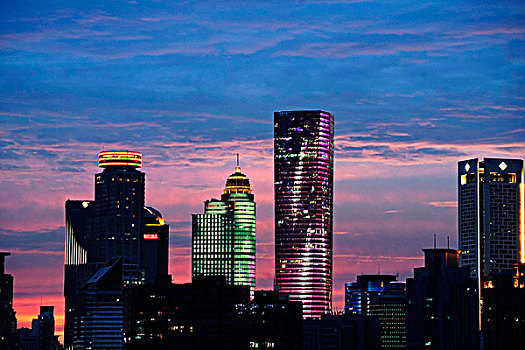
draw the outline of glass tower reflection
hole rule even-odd
[[[332,114],[319,110],[308,111],[280,111],[274,113],[274,180],[275,202],[275,264],[276,284],[280,292],[289,294],[292,301],[302,301],[304,317],[309,318],[319,317],[323,314],[331,311],[332,288],[333,224],[333,189],[334,119]]]

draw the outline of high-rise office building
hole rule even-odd
[[[525,262],[524,235],[524,209],[523,160],[486,158],[481,161],[477,159],[464,160],[458,163],[458,209],[460,265],[469,268],[473,277],[493,275],[501,272],[513,270],[513,265],[518,262]]]
[[[344,350],[348,349],[357,350],[379,350],[380,326],[377,317],[347,313],[341,314],[330,313],[332,314],[324,314],[319,318],[312,318],[304,320],[303,327],[303,350]]]
[[[443,350],[447,349],[468,350],[479,350],[479,333],[478,312],[479,314],[477,283],[475,278],[471,278],[469,269],[465,267],[458,267],[458,261],[459,251],[451,249],[424,249],[425,257],[425,267],[414,268],[414,278],[408,278],[406,283],[407,297],[407,349],[424,349]]]
[[[64,294],[65,300],[64,342],[67,349],[74,343],[89,344],[90,339],[79,339],[91,333],[75,331],[74,325],[87,316],[87,301],[80,292],[86,289],[89,281],[111,261],[118,257],[120,266],[121,284],[134,284],[153,283],[157,275],[167,275],[168,257],[169,225],[165,224],[160,212],[144,205],[145,174],[137,169],[142,166],[142,153],[123,151],[108,151],[99,153],[98,162],[103,171],[95,176],[95,200],[66,200],[65,269]],[[91,296],[95,289],[90,289]]]
[[[205,276],[222,275],[226,277],[226,282],[233,285],[244,285],[250,287],[250,296],[254,294],[255,282],[256,248],[256,206],[248,177],[242,173],[237,160],[237,166],[234,173],[229,176],[226,182],[226,186],[220,200],[212,199],[206,201],[204,207],[204,214],[192,214],[192,276]]]
[[[173,284],[170,277],[163,279],[157,279],[154,284],[138,285],[133,285],[125,289],[124,304],[124,350],[145,349],[248,349],[248,324],[247,313],[250,302],[249,287],[227,284],[224,276],[194,276],[191,283],[181,284]]]
[[[40,306],[40,313],[37,318],[32,320],[32,328],[33,336],[38,338],[39,349],[44,350],[54,350],[57,348],[58,342],[56,341],[55,332],[54,306]]]
[[[275,282],[280,291],[290,295],[290,300],[303,302],[303,314],[305,318],[316,318],[331,311],[332,300],[333,214],[333,189],[334,119],[332,114],[319,110],[307,111],[280,111],[274,113],[274,180],[275,202]]]
[[[397,280],[395,275],[359,275],[356,282],[345,283],[345,313],[361,314],[368,315],[369,308],[370,304],[376,302],[379,295],[383,293],[390,287],[390,283]]]
[[[59,336],[55,334],[55,329],[54,306],[40,306],[40,313],[38,317],[32,320],[32,329],[25,328],[21,328],[17,331],[19,347],[15,349],[24,350],[57,350],[62,348],[58,340]]]
[[[122,258],[116,257],[111,259],[90,278],[78,292],[79,296],[82,300],[82,313],[74,321],[73,327],[74,331],[73,343],[72,350],[78,350],[102,349],[113,350],[123,349],[123,315],[124,311],[123,300],[122,269]]]
[[[140,246],[142,241],[144,200],[145,174],[137,170],[142,164],[142,155],[137,152],[99,152],[99,167],[105,169],[100,173],[95,175],[95,200],[91,222],[92,228],[92,239],[99,244],[94,244],[92,253],[98,263],[104,263],[116,256],[122,257],[123,279],[128,282],[145,280],[141,269]]]
[[[4,349],[16,348],[16,340],[17,322],[14,309],[13,308],[13,276],[5,273],[5,258],[12,254],[8,252],[0,252],[0,348]]]
[[[515,273],[502,273],[486,277],[483,283],[482,293],[483,299],[482,327],[483,333],[483,350],[512,350],[525,347],[525,264],[517,263],[515,266]]]
[[[356,282],[345,283],[345,314],[356,314],[369,315],[377,317],[381,326],[380,339],[380,348],[398,348],[402,349],[406,348],[406,296],[405,283],[396,281],[396,275],[359,275]]]
[[[289,300],[289,296],[275,291],[270,291],[260,290],[255,292],[255,296],[250,305],[247,316],[248,322],[248,334],[250,348],[269,349],[277,349],[298,350],[302,349],[303,328],[302,307],[302,303],[297,301],[293,302]]]
[[[392,282],[389,286],[382,294],[378,296],[376,301],[370,304],[368,314],[377,317],[381,326],[380,335],[380,349],[406,349],[406,290],[404,282]]]

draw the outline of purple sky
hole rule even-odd
[[[524,76],[525,7],[521,1],[363,1],[353,0],[251,1],[88,1],[7,1],[2,2],[0,19],[0,249],[14,253],[7,261],[7,271],[15,276],[15,306],[21,326],[29,326],[29,320],[37,315],[40,301],[57,307],[57,329],[62,327],[64,204],[65,199],[92,199],[97,153],[103,149],[129,149],[143,152],[147,203],[161,211],[171,228],[170,272],[177,283],[190,280],[191,213],[201,213],[204,200],[222,193],[227,176],[235,169],[235,153],[240,153],[242,170],[251,178],[257,204],[257,288],[271,288],[273,275],[273,111],[291,109],[324,109],[336,115],[335,191],[335,306],[342,308],[344,282],[354,280],[357,273],[397,273],[404,279],[422,262],[421,248],[431,246],[434,232],[443,247],[449,235],[452,248],[457,245],[456,162],[465,158],[494,156],[521,158],[525,155]]]

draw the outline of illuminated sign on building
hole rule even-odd
[[[140,152],[122,151],[104,151],[99,153],[98,157],[99,167],[104,168],[114,166],[127,166],[139,168],[142,166],[142,155]]]

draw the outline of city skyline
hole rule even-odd
[[[96,153],[110,149],[134,149],[144,153],[147,204],[160,209],[170,228],[170,272],[178,284],[191,280],[191,214],[201,211],[203,198],[211,198],[223,188],[224,177],[231,173],[235,153],[243,154],[243,170],[248,174],[257,197],[257,288],[271,288],[273,281],[273,196],[272,139],[274,110],[323,109],[336,115],[334,193],[334,305],[342,310],[345,283],[362,273],[399,273],[401,281],[412,274],[412,268],[423,265],[421,248],[431,247],[434,233],[438,235],[438,246],[444,247],[450,235],[450,247],[457,247],[457,161],[475,158],[522,158],[525,153],[523,82],[524,7],[520,2],[436,3],[316,0],[287,2],[286,6],[255,1],[248,6],[235,2],[168,5],[163,3],[133,4],[107,4],[95,1],[87,5],[44,2],[31,5],[9,2],[0,16],[0,66],[5,77],[0,84],[0,186],[0,250],[11,252],[5,271],[14,276],[15,304],[19,326],[28,327],[40,304],[54,306],[58,334],[63,324],[64,200],[93,198],[93,174],[97,172]]]

